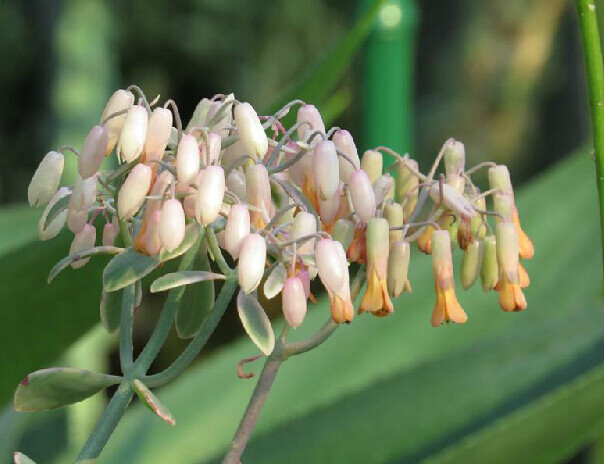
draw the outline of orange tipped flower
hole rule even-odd
[[[527,235],[523,230],[520,223],[518,212],[516,207],[514,205],[513,212],[513,220],[517,231],[518,237],[519,254],[520,258],[525,259],[531,259],[534,255],[534,247],[532,242]]]
[[[319,276],[321,281],[328,292],[332,317],[335,323],[348,323],[352,321],[354,314],[354,310],[351,299],[349,282],[348,265],[343,247],[340,243],[329,239],[324,239],[317,242],[315,246],[315,258]]]
[[[501,308],[506,312],[523,310],[528,306],[524,295],[521,289],[519,272],[518,253],[518,237],[514,223],[501,221],[497,226],[497,256],[500,268],[500,278],[497,288],[500,294],[499,299]]]
[[[437,230],[432,233],[432,257],[434,278],[435,282],[436,302],[431,321],[433,327],[439,326],[444,322],[466,323],[467,319],[467,315],[456,298],[454,281],[451,248],[451,242],[449,234],[446,230]]]
[[[419,237],[417,241],[418,246],[419,250],[426,254],[431,254],[432,249],[431,240],[432,242],[432,237],[434,230],[434,226],[427,226],[423,233]]]
[[[380,317],[385,316],[394,311],[393,305],[388,294],[387,280],[389,247],[389,228],[388,221],[383,218],[371,218],[368,223],[366,235],[367,271],[367,277],[368,285],[367,290],[360,304],[359,311],[359,315],[365,311],[370,311],[375,315]]]

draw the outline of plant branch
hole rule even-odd
[[[122,297],[121,314],[119,337],[119,352],[121,369],[123,374],[126,374],[130,369],[133,363],[133,350],[132,339],[134,312],[135,298],[136,291],[135,288],[135,283],[124,288]]]

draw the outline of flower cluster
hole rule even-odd
[[[33,176],[28,193],[31,206],[46,206],[38,227],[41,240],[54,238],[65,225],[75,234],[69,253],[76,254],[95,247],[98,240],[94,222],[99,213],[106,219],[101,238],[104,247],[112,247],[118,238],[141,255],[164,256],[182,246],[189,223],[214,230],[221,246],[237,264],[238,282],[243,292],[254,293],[265,276],[264,292],[269,298],[281,293],[284,316],[290,326],[297,327],[304,321],[308,300],[314,301],[309,283],[318,276],[328,293],[333,321],[350,323],[354,315],[348,266],[355,262],[365,266],[367,286],[357,311],[384,317],[394,311],[392,299],[412,290],[408,278],[412,243],[416,241],[420,250],[432,256],[436,301],[431,322],[435,327],[449,321],[464,323],[468,317],[456,299],[452,255],[455,245],[462,249],[461,280],[464,288],[470,288],[480,275],[484,291],[497,290],[502,310],[517,311],[527,308],[522,289],[530,282],[519,260],[533,256],[533,246],[521,227],[507,167],[486,162],[466,171],[464,145],[452,139],[446,141],[427,175],[420,172],[417,161],[380,146],[359,156],[352,134],[337,127],[327,130],[317,108],[295,100],[271,116],[259,116],[250,104],[237,101],[233,95],[202,99],[184,130],[175,103],[169,99],[163,107],[149,102],[135,86],[117,91],[110,98],[97,126],[90,130],[80,151],[71,149],[78,157],[78,177],[73,187],[60,187],[65,148],[47,153]],[[482,194],[470,176],[483,167],[488,169],[489,189]],[[283,125],[284,118],[298,106],[295,124],[288,128]],[[115,152],[112,170],[103,168],[104,160]],[[385,167],[383,153],[389,153],[395,162]],[[87,259],[73,259],[73,268],[83,266]],[[442,162],[444,172],[436,176]]]

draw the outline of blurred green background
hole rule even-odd
[[[533,283],[526,293],[530,309],[517,315],[500,312],[495,296],[475,288],[458,296],[471,317],[466,325],[433,329],[428,325],[434,299],[429,258],[415,255],[411,275],[414,292],[399,299],[396,314],[384,320],[361,316],[318,350],[289,362],[282,370],[242,462],[547,462],[604,463],[604,311],[594,175],[588,147],[589,124],[582,58],[573,2],[566,0],[365,0],[185,1],[7,0],[0,2],[1,57],[0,156],[0,330],[0,463],[10,462],[11,452],[18,449],[40,462],[67,462],[82,444],[107,399],[101,395],[70,408],[45,413],[17,414],[10,406],[13,388],[28,372],[57,364],[111,372],[119,368],[113,340],[99,325],[100,273],[105,262],[100,257],[79,271],[68,270],[47,287],[46,276],[53,264],[66,254],[71,239],[67,231],[50,243],[36,243],[36,223],[41,212],[23,206],[30,177],[45,152],[62,144],[80,145],[113,90],[136,82],[150,97],[175,98],[186,121],[201,97],[230,92],[266,113],[285,100],[299,97],[317,105],[329,123],[352,131],[360,151],[381,144],[412,153],[424,169],[449,136],[465,142],[469,165],[488,159],[510,165],[525,229],[536,244],[536,258],[526,264]],[[112,463],[215,462],[229,442],[255,383],[235,376],[237,360],[256,353],[233,310],[227,313],[200,359],[183,378],[156,392],[175,417],[178,426],[171,428],[134,403],[99,462]],[[135,349],[141,350],[161,307],[162,297],[146,295],[136,320]],[[328,311],[322,301],[294,335],[301,338],[323,323]],[[187,343],[173,335],[152,369],[164,368]],[[279,300],[265,305],[279,326]]]

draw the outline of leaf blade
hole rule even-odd
[[[164,421],[173,426],[175,426],[176,422],[171,413],[149,389],[146,385],[138,379],[133,380],[133,389],[145,406],[153,412],[157,416]]]
[[[264,310],[255,297],[245,293],[242,289],[237,296],[237,308],[240,319],[247,333],[256,346],[267,356],[271,354],[275,345],[275,338],[270,321]]]
[[[113,258],[107,265],[103,273],[103,287],[105,291],[112,292],[123,288],[143,278],[157,267],[160,262],[159,258],[155,256],[149,256],[137,253],[132,248],[128,248]]]

